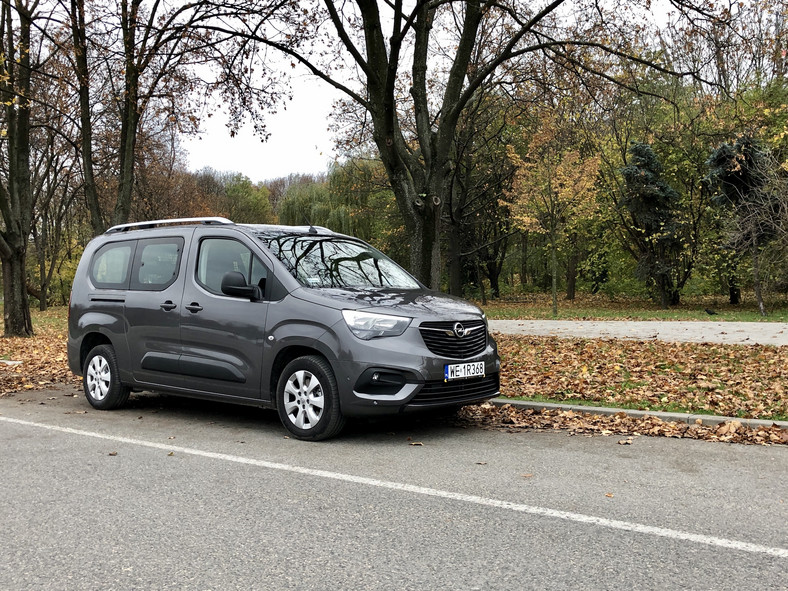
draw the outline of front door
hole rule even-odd
[[[266,301],[251,301],[247,298],[232,297],[221,294],[221,282],[225,272],[234,271],[242,273],[249,284],[265,287],[268,269],[244,240],[211,235],[211,228],[197,228],[190,257],[180,312],[182,354],[180,358],[180,370],[184,386],[192,390],[222,394],[238,397],[259,399],[261,395],[261,371],[266,317],[268,306]]]

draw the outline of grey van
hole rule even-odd
[[[298,439],[319,440],[335,436],[348,418],[463,405],[490,399],[499,393],[500,359],[481,309],[465,301],[427,289],[393,261],[363,241],[322,228],[237,224],[222,218],[190,218],[117,225],[89,243],[78,266],[72,290],[69,317],[68,357],[71,370],[82,377],[87,401],[97,409],[115,409],[127,402],[130,391],[150,390],[277,409],[284,427]]]

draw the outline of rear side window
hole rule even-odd
[[[140,240],[137,247],[133,268],[133,273],[130,289],[156,291],[165,289],[171,285],[177,277],[184,241],[181,237]]]
[[[130,264],[136,241],[127,241],[107,244],[100,248],[93,257],[90,269],[90,277],[93,284],[98,288],[115,289],[128,288]]]

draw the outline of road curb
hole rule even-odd
[[[571,411],[599,415],[611,416],[624,411],[628,416],[641,418],[646,416],[655,417],[667,422],[682,422],[690,424],[697,424],[698,418],[704,426],[715,426],[724,422],[737,421],[746,427],[754,429],[761,427],[770,427],[775,425],[783,429],[788,429],[788,421],[773,421],[712,415],[678,413],[624,409],[620,408],[602,407],[515,400],[505,398],[495,398],[489,401],[498,407],[507,404],[523,409],[540,410],[544,409],[553,410]]]

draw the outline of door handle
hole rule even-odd
[[[187,310],[193,313],[199,312],[199,311],[203,310],[202,306],[195,302],[193,302],[185,307]]]
[[[176,308],[178,306],[171,301],[172,300],[168,300],[161,304],[160,303],[160,308],[161,308],[166,311],[170,311]]]

